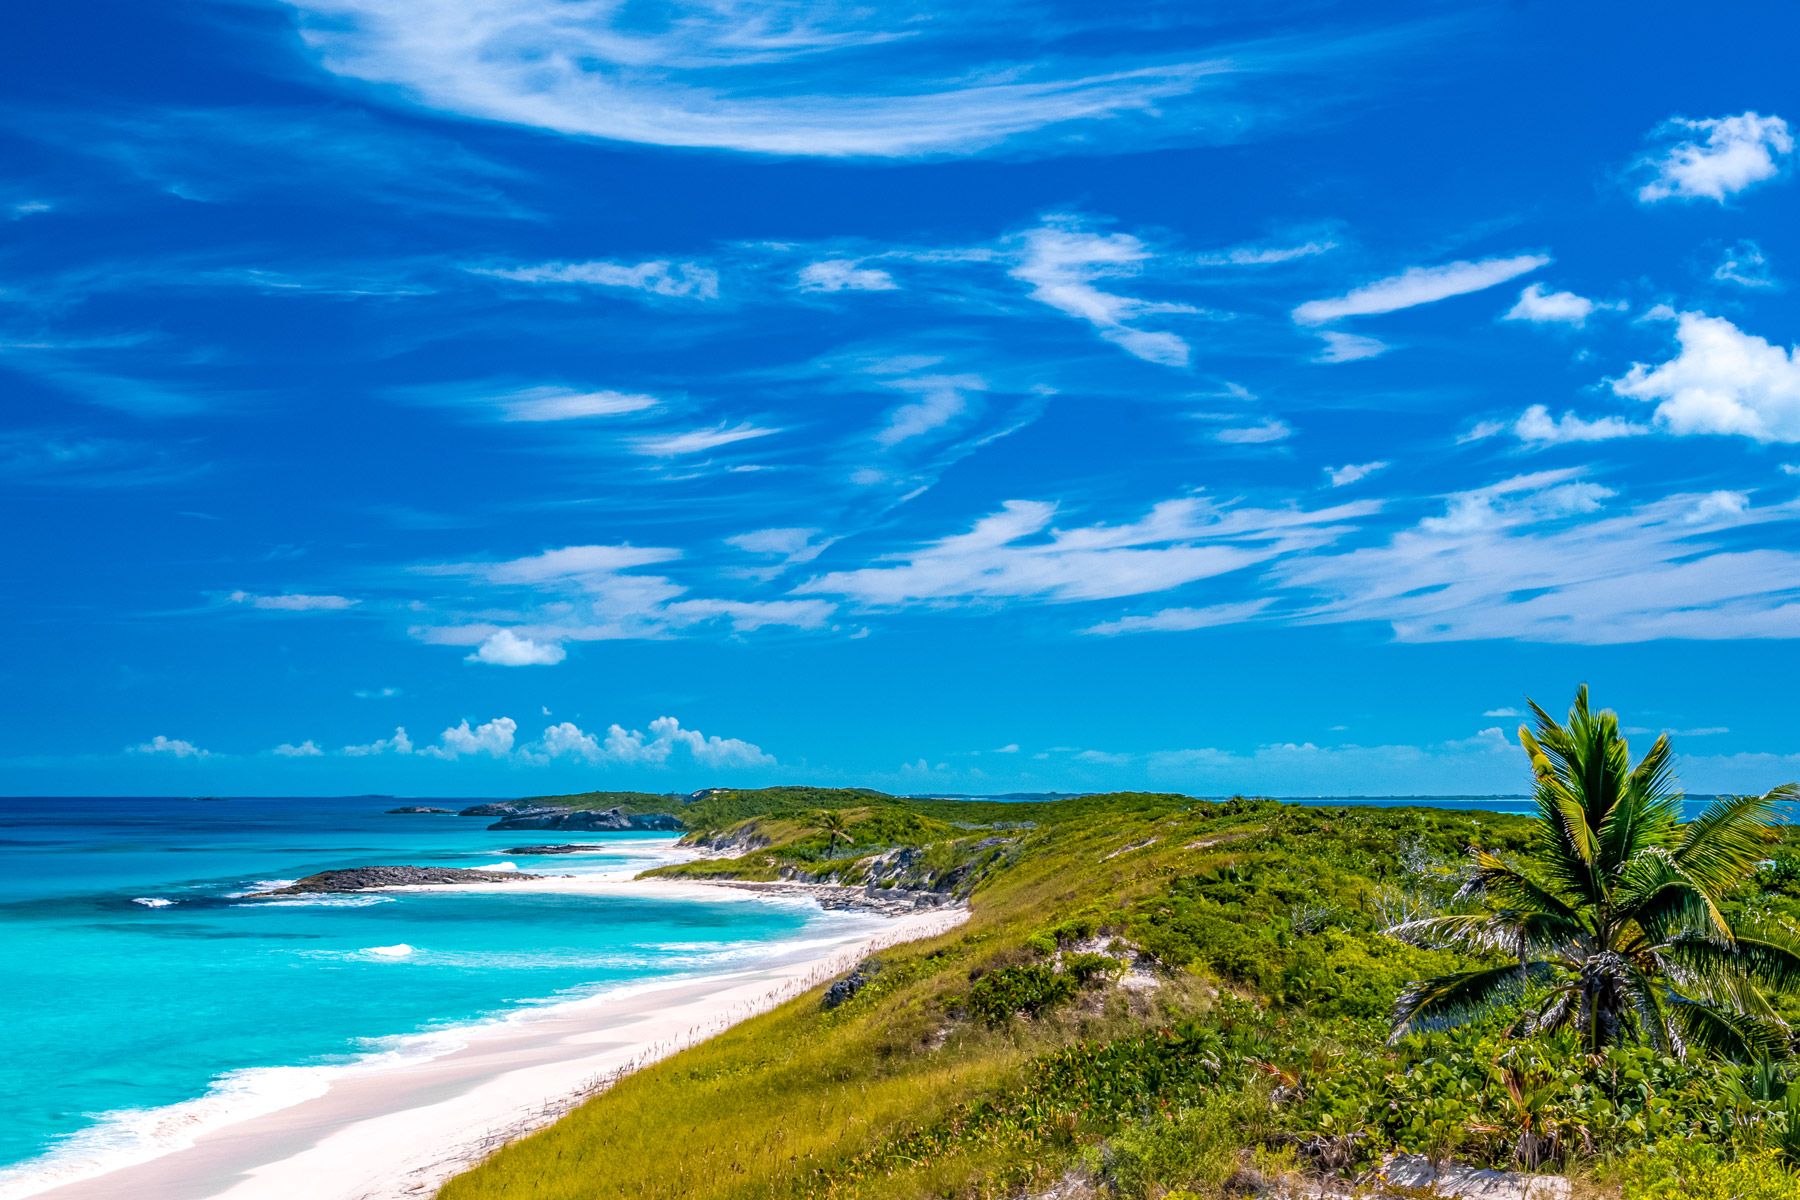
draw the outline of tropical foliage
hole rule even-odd
[[[1752,877],[1774,838],[1771,814],[1800,793],[1790,784],[1763,795],[1719,798],[1692,821],[1683,822],[1669,739],[1662,734],[1634,766],[1616,714],[1592,710],[1585,686],[1562,724],[1533,703],[1536,730],[1519,730],[1534,773],[1537,816],[1532,844],[1518,859],[1477,851],[1466,894],[1484,901],[1483,911],[1429,917],[1400,924],[1395,934],[1421,944],[1493,953],[1509,960],[1429,978],[1406,989],[1395,1008],[1395,1032],[1447,1027],[1510,1003],[1523,1003],[1525,1033],[1574,1029],[1588,1052],[1625,1040],[1640,1040],[1658,1050],[1682,1055],[1695,1048],[1745,1057],[1786,1051],[1789,1034],[1769,996],[1800,984],[1800,954],[1786,937],[1734,926],[1723,912],[1727,897]]]

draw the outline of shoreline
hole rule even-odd
[[[965,906],[919,907],[905,912],[859,907],[838,910],[846,926],[788,944],[773,943],[766,957],[724,971],[617,985],[592,996],[513,1012],[483,1022],[388,1040],[436,1049],[422,1054],[376,1053],[360,1063],[334,1068],[283,1068],[330,1073],[313,1094],[232,1123],[210,1123],[161,1155],[12,1195],[58,1200],[105,1200],[127,1194],[138,1200],[278,1200],[303,1195],[313,1200],[417,1200],[511,1141],[550,1124],[617,1079],[808,991],[882,948],[949,932],[967,919]],[[821,884],[764,889],[713,882],[552,877],[516,884],[596,893],[687,894],[699,899],[824,904]]]

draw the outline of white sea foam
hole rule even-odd
[[[328,907],[353,908],[393,902],[395,897],[388,895],[353,894],[349,895],[319,895],[276,898],[256,901],[256,907]]]
[[[134,897],[132,903],[151,908],[162,908],[174,905],[177,901],[159,897]]]
[[[486,864],[477,869],[490,871],[507,872],[517,872],[519,869],[516,863],[509,861],[495,862],[497,863]]]
[[[360,953],[366,955],[386,959],[397,959],[410,957],[415,954],[415,948],[408,944],[401,943],[393,945],[368,947]]]

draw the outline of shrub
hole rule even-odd
[[[1000,1025],[1020,1012],[1035,1017],[1071,998],[1077,990],[1077,980],[1070,975],[1056,972],[1049,966],[1033,963],[998,968],[982,975],[971,987],[966,1001],[970,1013],[992,1025]]]

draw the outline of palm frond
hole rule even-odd
[[[1521,868],[1487,852],[1477,851],[1474,856],[1474,868],[1464,889],[1466,895],[1483,894],[1508,908],[1537,912],[1556,917],[1575,927],[1586,927],[1578,908],[1560,896],[1550,887],[1534,879]]]
[[[1671,841],[1679,819],[1680,793],[1673,787],[1673,756],[1668,736],[1659,736],[1644,757],[1625,779],[1623,789],[1598,831],[1602,858],[1615,870],[1624,869],[1641,850],[1665,845]]]
[[[1659,846],[1640,851],[1625,869],[1613,895],[1611,908],[1624,920],[1636,922],[1651,942],[1663,942],[1686,926],[1702,927],[1708,936],[1729,941],[1733,933],[1713,896],[1681,866],[1671,851]]]
[[[1697,979],[1734,975],[1775,992],[1786,992],[1800,988],[1800,948],[1778,935],[1749,936],[1741,934],[1728,944],[1688,934],[1674,939],[1657,950],[1658,955],[1677,969]]]
[[[1778,1051],[1785,1045],[1785,1033],[1779,1025],[1732,1011],[1724,1007],[1668,993],[1668,1009],[1678,1036],[1675,1049],[1684,1054],[1693,1049],[1746,1062]]]
[[[1450,974],[1409,984],[1395,1004],[1391,1041],[1411,1032],[1448,1028],[1479,1017],[1519,997],[1529,982],[1547,981],[1559,974],[1555,964],[1541,960],[1524,963]]]
[[[1720,797],[1711,804],[1695,819],[1681,827],[1674,853],[1677,862],[1708,891],[1718,895],[1743,880],[1760,860],[1772,835],[1771,818],[1777,804],[1800,794],[1790,783],[1759,796]]]

